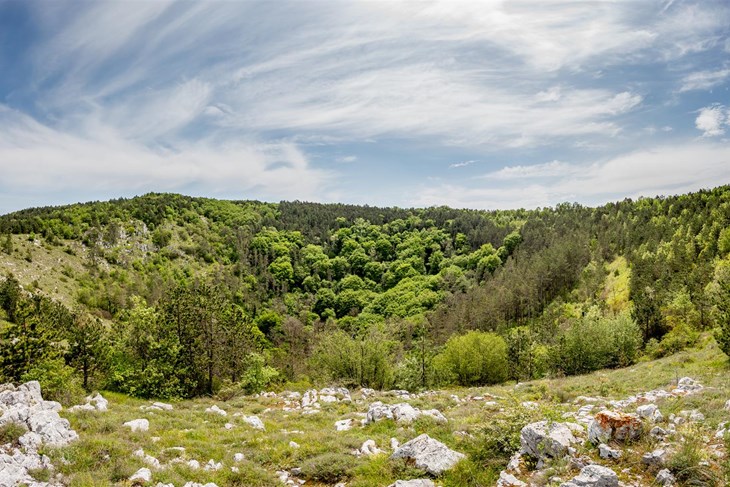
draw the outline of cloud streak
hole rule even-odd
[[[617,198],[676,194],[717,186],[718,182],[730,180],[730,148],[723,144],[714,144],[707,142],[696,142],[691,144],[662,146],[649,150],[636,151],[603,161],[583,165],[554,162],[532,166],[516,166],[504,168],[496,173],[511,181],[511,185],[491,184],[494,178],[478,180],[480,184],[443,184],[421,188],[417,196],[408,202],[414,206],[429,206],[443,204],[455,207],[494,209],[532,208],[539,206],[552,206],[561,202],[579,201],[585,204],[602,204]]]

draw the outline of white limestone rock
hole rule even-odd
[[[589,465],[582,468],[580,474],[572,479],[568,482],[561,484],[561,487],[618,487],[619,485],[617,474],[610,469],[599,465]]]
[[[352,429],[354,421],[353,419],[346,419],[335,422],[335,425],[336,431],[347,431],[351,429]]]
[[[392,459],[403,458],[414,461],[416,467],[422,469],[431,474],[436,476],[454,467],[459,461],[466,456],[450,449],[442,443],[429,437],[427,434],[422,434],[399,447],[390,457]]]
[[[143,418],[141,419],[137,419],[129,421],[124,423],[123,426],[130,428],[132,432],[145,432],[149,430],[149,421]]]
[[[662,421],[663,416],[658,407],[654,404],[646,404],[638,407],[636,411],[639,417],[644,418],[656,423]]]
[[[669,469],[661,469],[658,473],[655,479],[656,484],[665,487],[672,487],[676,484],[676,480],[674,476]]]
[[[429,479],[414,479],[410,480],[398,480],[394,483],[389,485],[388,487],[434,487],[434,483]]]
[[[560,458],[568,454],[570,448],[578,441],[573,434],[571,429],[564,423],[560,423],[545,421],[542,421],[526,425],[521,431],[521,452],[538,459],[544,459],[547,457]]]
[[[265,427],[262,421],[257,416],[253,415],[251,416],[247,416],[243,417],[243,421],[245,422],[255,429],[263,431],[265,430]]]
[[[141,468],[131,476],[129,480],[134,483],[146,483],[151,482],[152,478],[152,472],[147,468]]]
[[[600,444],[598,448],[599,448],[599,456],[604,459],[617,459],[621,457],[622,453],[620,450],[612,448],[605,444]]]
[[[516,478],[515,476],[504,471],[501,471],[499,479],[497,483],[497,487],[526,487],[529,485],[524,482]]]
[[[217,414],[221,416],[227,416],[227,412],[216,405],[213,405],[205,410],[206,413]]]

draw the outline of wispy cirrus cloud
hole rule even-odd
[[[694,72],[687,75],[682,79],[682,83],[679,89],[679,93],[696,90],[707,90],[719,85],[726,81],[730,76],[730,69],[726,68],[725,69],[715,70],[707,70]]]
[[[449,169],[456,169],[469,166],[479,161],[475,160],[465,160],[467,161],[456,162],[458,163],[453,163],[449,165]]]
[[[696,62],[697,56],[723,50],[730,10],[721,0],[641,3],[555,0],[523,0],[480,3],[443,0],[416,2],[191,2],[164,0],[131,6],[124,2],[47,2],[30,0],[22,5],[31,11],[34,29],[17,64],[28,68],[28,78],[6,90],[0,120],[0,166],[8,181],[32,183],[34,170],[50,175],[37,179],[52,187],[81,192],[96,184],[114,196],[115,188],[160,187],[174,192],[196,185],[207,189],[226,188],[269,199],[326,198],[335,182],[346,183],[359,167],[386,153],[411,170],[402,172],[404,178],[459,177],[471,171],[450,171],[476,160],[492,168],[495,160],[520,160],[546,149],[559,160],[561,151],[607,158],[632,151],[648,137],[661,137],[661,130],[641,130],[657,122],[647,114],[669,104],[662,94],[677,98],[727,84],[725,65]],[[519,180],[534,187],[536,202],[553,198],[539,178],[559,179],[574,166],[555,161],[545,164],[508,166],[487,176],[504,184]],[[707,137],[721,135],[726,126],[708,100],[682,109],[686,118],[703,105],[695,124]],[[431,174],[413,162],[423,152],[442,154],[437,163],[441,174]],[[79,178],[64,185],[53,179],[64,173],[63,166]],[[335,173],[322,170],[324,162],[342,162]],[[635,75],[649,70],[656,79]],[[695,138],[686,132],[675,137]]]
[[[528,165],[507,166],[497,171],[486,174],[479,177],[484,179],[501,180],[516,180],[540,178],[548,178],[569,175],[580,169],[578,167],[561,161],[555,160],[547,163]]]
[[[88,192],[115,191],[126,194],[153,191],[176,191],[183,187],[213,194],[229,194],[242,190],[252,197],[276,199],[282,190],[297,199],[313,199],[322,196],[321,191],[332,183],[334,174],[328,171],[312,168],[305,155],[294,145],[248,141],[240,141],[221,147],[203,141],[195,144],[181,144],[174,149],[164,148],[151,148],[142,143],[121,137],[112,129],[100,129],[95,136],[72,135],[44,125],[23,114],[0,105],[0,122],[4,128],[0,136],[0,159],[3,165],[3,176],[0,189],[10,192],[20,187],[33,192],[58,192],[73,190],[82,195]]]

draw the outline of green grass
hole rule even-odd
[[[730,394],[727,359],[707,336],[700,347],[655,361],[647,361],[625,369],[598,372],[584,376],[538,380],[515,387],[514,383],[493,387],[452,389],[410,401],[416,408],[441,410],[449,420],[445,425],[424,417],[407,426],[388,419],[344,432],[335,432],[334,421],[350,417],[358,421],[371,402],[397,403],[403,400],[385,395],[365,400],[354,390],[352,403],[323,404],[319,414],[309,415],[283,410],[283,402],[276,398],[237,397],[225,402],[203,399],[176,402],[173,411],[142,411],[139,407],[150,403],[118,394],[104,393],[110,402],[109,412],[63,413],[82,438],[70,447],[48,452],[71,486],[129,485],[124,481],[145,463],[131,453],[140,448],[165,464],[176,458],[195,459],[203,466],[210,459],[223,464],[221,471],[192,470],[184,463],[174,463],[163,470],[153,472],[153,481],[182,485],[187,481],[214,482],[220,486],[277,486],[276,470],[302,467],[306,485],[321,486],[346,480],[349,487],[388,485],[396,480],[426,476],[404,462],[389,460],[390,438],[396,438],[401,444],[424,432],[466,455],[467,459],[437,481],[445,487],[465,486],[493,486],[512,452],[519,447],[519,430],[527,423],[545,418],[562,421],[562,414],[578,410],[572,400],[580,395],[619,399],[656,388],[668,388],[678,378],[689,375],[707,386],[703,393],[658,403],[665,418],[682,410],[698,409],[708,418],[703,423],[679,427],[679,436],[696,439],[713,438],[711,443],[721,445],[723,440],[713,440],[717,423],[730,420],[730,414],[722,408]],[[694,442],[678,447],[670,463],[687,486],[711,479],[723,485],[726,466],[708,454],[705,444]],[[656,441],[647,436],[623,449],[627,451],[619,461],[598,461],[614,469],[623,481],[651,485],[656,472],[641,465],[641,455],[657,447]],[[387,454],[358,458],[349,453],[371,438]],[[497,409],[476,401],[458,403],[449,398],[452,393],[462,398],[490,393],[499,396]],[[575,474],[564,461],[547,464],[547,473],[567,479]],[[233,413],[257,414],[267,427],[265,432],[254,430]],[[134,434],[121,424],[142,417],[150,420],[150,431]],[[598,449],[587,442],[578,452],[598,460]],[[203,411],[215,403],[228,412],[226,418]],[[538,401],[538,409],[523,408],[522,401]],[[232,456],[240,451],[247,459],[236,465]],[[227,421],[236,425],[231,431],[223,428]],[[300,445],[299,449],[288,446],[292,440]]]

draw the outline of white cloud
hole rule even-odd
[[[172,149],[154,150],[140,143],[120,137],[112,130],[101,129],[98,137],[62,132],[44,125],[27,116],[0,105],[0,123],[5,128],[0,134],[0,167],[3,175],[0,186],[6,194],[18,191],[72,191],[82,195],[91,192],[105,191],[115,194],[131,191],[179,191],[185,188],[194,187],[201,191],[236,194],[243,198],[259,198],[273,200],[284,198],[321,200],[323,191],[333,182],[333,173],[311,167],[306,157],[297,147],[290,144],[276,144],[239,141],[221,146],[210,145],[204,141],[196,144],[182,144]]]
[[[696,128],[703,131],[703,137],[712,137],[722,135],[725,133],[724,127],[728,125],[728,111],[723,105],[715,104],[701,109],[695,121]]]
[[[550,162],[546,163],[525,166],[521,165],[513,166],[507,166],[497,171],[481,176],[480,178],[495,180],[510,180],[521,179],[544,178],[564,176],[574,173],[577,168],[570,164],[555,160]]]
[[[680,93],[683,92],[695,90],[707,90],[721,84],[730,77],[730,69],[720,69],[722,70],[710,71],[700,71],[689,74],[682,79],[682,84],[679,90]]]
[[[490,184],[489,180],[479,179],[483,184],[469,186],[450,184],[423,187],[416,191],[417,196],[406,203],[417,206],[450,205],[448,206],[493,209],[532,208],[539,206],[551,206],[564,201],[577,201],[584,204],[601,204],[618,198],[678,194],[730,183],[730,146],[701,141],[684,145],[670,145],[625,154],[608,160],[585,165],[572,164],[552,172],[545,170],[555,179],[536,181],[526,184],[520,176],[526,172],[525,168],[514,169],[510,175],[517,174],[513,185]]]
[[[466,167],[475,163],[478,160],[468,160],[464,161],[450,164],[448,167],[451,169]]]
[[[344,163],[352,163],[358,160],[357,156],[353,155],[347,155],[349,156],[345,156],[337,158],[337,162]]]

